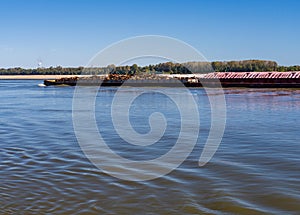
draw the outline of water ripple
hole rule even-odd
[[[112,177],[95,168],[83,154],[76,140],[73,130],[71,117],[73,88],[39,88],[36,81],[0,81],[1,92],[0,98],[2,102],[0,116],[0,214],[7,214],[133,214],[280,214],[297,214],[300,210],[300,158],[299,135],[300,123],[299,110],[300,90],[247,89],[225,89],[228,116],[225,134],[219,150],[208,165],[199,168],[197,162],[209,130],[210,123],[207,99],[202,89],[191,89],[192,93],[201,106],[201,132],[198,143],[191,155],[178,169],[163,177],[152,181],[138,182],[123,181]],[[160,155],[171,147],[176,136],[176,123],[172,124],[172,128],[160,144],[148,150],[139,150],[139,154],[129,145],[120,145],[120,140],[112,129],[108,113],[109,105],[116,88],[107,88],[107,91],[100,92],[101,98],[96,105],[99,122],[105,123],[106,127],[101,131],[110,142],[112,148],[124,156],[147,159]],[[138,102],[134,106],[136,114],[133,119],[137,129],[146,128]],[[171,118],[177,114],[165,101],[160,101]],[[123,94],[137,93],[132,89],[125,89]],[[159,102],[161,98],[153,97],[149,100]],[[145,97],[143,105],[147,102]]]

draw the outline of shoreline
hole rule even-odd
[[[53,80],[63,78],[82,77],[89,77],[94,75],[0,75],[0,80]],[[181,74],[167,75],[163,75],[161,74],[157,76],[161,76],[174,77],[174,76],[179,77],[199,76],[199,74]],[[201,73],[200,77],[202,75]]]
[[[53,80],[61,78],[67,78],[76,77],[76,75],[0,75],[0,80],[44,80],[46,79]]]

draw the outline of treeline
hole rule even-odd
[[[79,75],[83,69],[83,67],[73,67],[75,68],[69,67],[64,68],[59,66],[57,67],[42,68],[30,69],[26,69],[18,67],[14,68],[7,68],[9,69],[0,68],[0,75],[74,75]]]
[[[68,67],[66,68],[58,66],[58,67],[41,68],[31,69],[25,69],[18,67],[16,68],[0,69],[0,75],[62,75],[99,74],[130,74],[130,75],[142,73],[156,73],[179,74],[204,73],[217,72],[251,72],[274,71],[284,72],[291,71],[300,71],[300,66],[279,66],[275,61],[257,60],[246,60],[242,61],[231,61],[199,62],[176,63],[170,62],[161,63],[154,65],[150,65],[141,67],[136,64],[131,65],[121,66],[110,65],[106,67],[94,67],[90,68],[78,67]]]
[[[285,72],[296,71],[300,71],[300,65],[288,66],[279,66],[276,61],[256,60],[245,60],[243,61],[226,61],[222,62],[218,61],[216,62],[212,62],[211,65],[214,71],[217,72],[257,72],[272,71]]]
[[[300,66],[298,65],[294,65],[296,66],[287,66],[289,67],[283,66],[278,66],[277,71],[282,72],[296,71],[300,71]]]
[[[238,61],[218,62],[212,62],[212,66],[215,71],[220,72],[254,72],[273,71],[277,71],[278,66],[276,62],[275,61],[255,60],[246,60],[242,61]]]

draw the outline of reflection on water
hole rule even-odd
[[[78,213],[103,214],[255,214],[297,214],[300,210],[300,148],[299,141],[300,119],[300,90],[266,89],[226,89],[227,119],[225,135],[218,151],[209,164],[200,168],[197,163],[210,126],[210,112],[205,92],[201,89],[191,89],[198,103],[201,120],[200,140],[189,158],[176,170],[162,178],[145,182],[130,182],[117,179],[103,173],[92,165],[84,156],[76,140],[72,125],[72,99],[74,87],[52,87],[44,88],[38,87],[38,81],[0,81],[0,99],[1,103],[0,116],[0,214],[26,213],[25,214],[57,213],[74,214]],[[96,106],[98,122],[106,125],[101,132],[110,142],[112,148],[125,156],[147,159],[163,154],[173,145],[172,141],[178,133],[178,126],[176,122],[178,111],[172,102],[157,94],[148,94],[133,103],[131,122],[139,132],[146,132],[149,127],[145,120],[152,110],[159,108],[167,117],[172,126],[167,128],[167,136],[157,146],[144,151],[121,144],[111,124],[109,114],[109,104],[115,92],[115,88],[107,88],[99,93]],[[123,93],[132,93],[137,89],[129,89]],[[140,109],[146,105],[148,109]]]

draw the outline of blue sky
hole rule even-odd
[[[0,0],[0,67],[36,67],[38,58],[42,60],[44,66],[73,66],[86,65],[91,57],[110,44],[129,37],[141,35],[161,35],[173,37],[187,42],[201,52],[210,61],[219,60],[263,59],[275,60],[282,65],[289,65],[300,64],[300,15],[298,11],[300,7],[300,1],[294,0],[254,0],[250,1],[244,0],[199,0],[165,1],[159,0],[141,1],[61,0]]]

